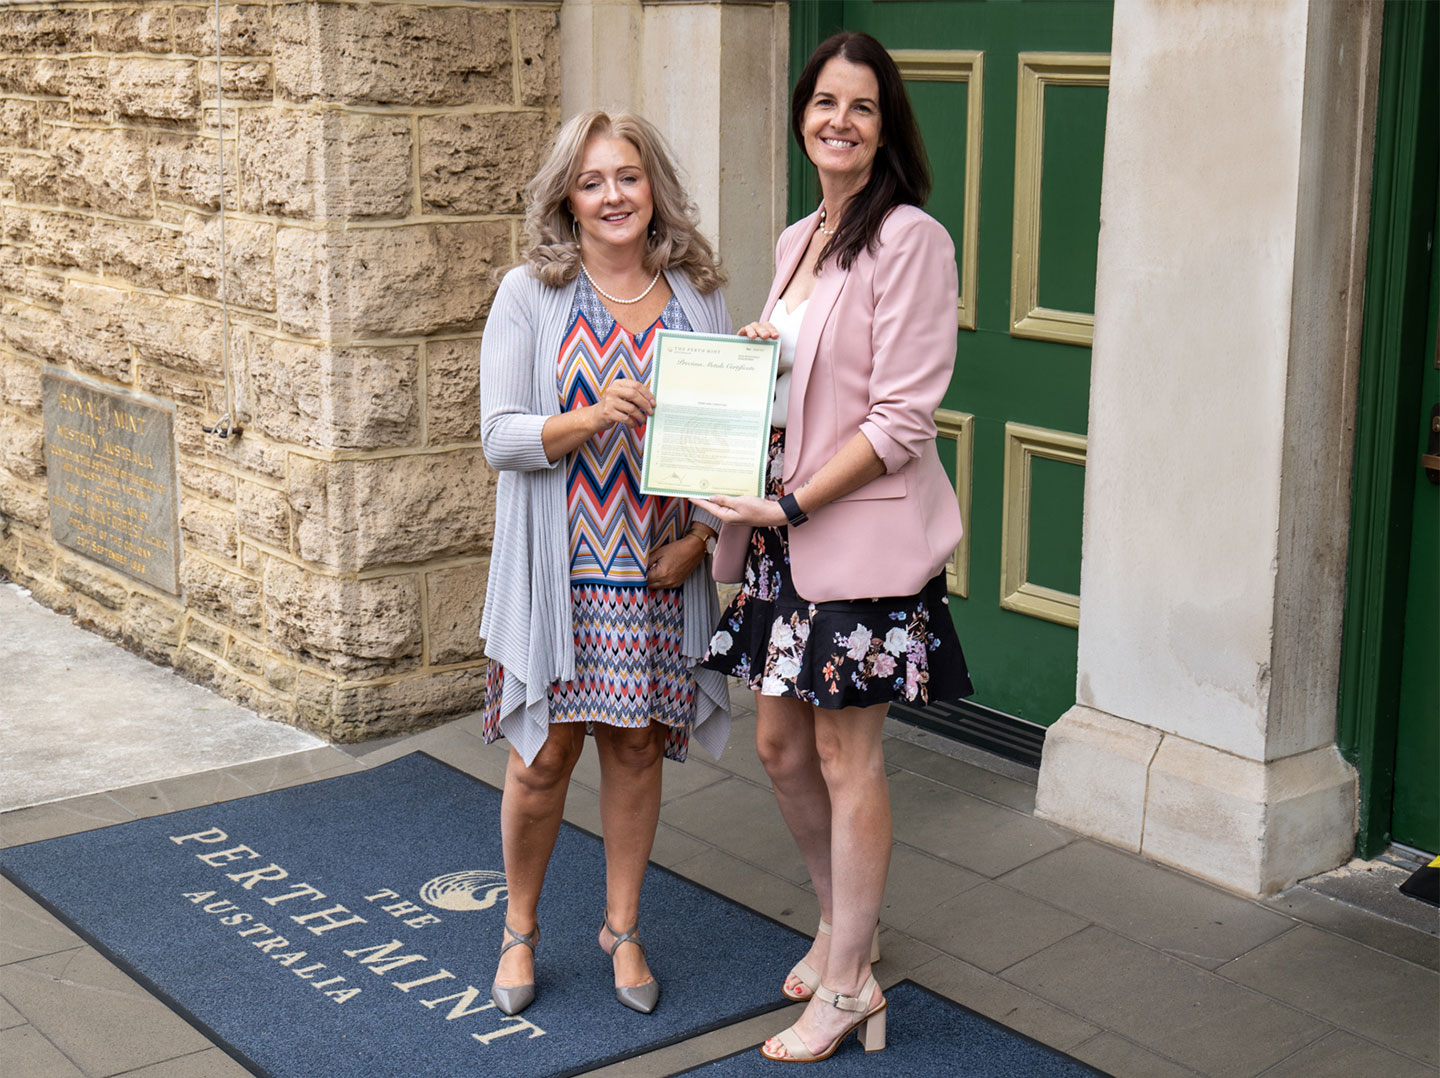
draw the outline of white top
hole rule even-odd
[[[781,297],[772,310],[770,320],[779,332],[780,344],[774,400],[771,421],[774,427],[784,428],[787,422],[792,370],[802,322],[809,299],[804,300],[792,311],[787,310],[786,301]]]

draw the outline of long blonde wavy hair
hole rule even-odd
[[[647,271],[680,269],[701,293],[710,293],[726,281],[717,256],[697,226],[697,209],[684,190],[670,152],[656,127],[635,113],[588,110],[570,119],[558,131],[547,159],[526,188],[525,249],[523,259],[543,283],[554,288],[575,279],[580,269],[579,245],[573,233],[574,220],[567,199],[580,171],[585,148],[590,139],[601,135],[624,138],[637,149],[651,188],[653,211],[643,263]]]

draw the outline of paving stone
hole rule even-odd
[[[692,739],[690,755],[684,763],[666,760],[663,765],[662,805],[686,796],[727,778],[728,773],[701,760],[695,750],[696,746]]]
[[[9,879],[0,877],[0,925],[4,925],[0,937],[0,965],[27,960],[62,951],[71,950],[82,945],[82,940]]]
[[[219,1048],[212,1048],[204,1051],[187,1055],[128,1072],[122,1078],[248,1078],[252,1074]]]
[[[910,979],[1018,1032],[1066,1052],[1095,1035],[1100,1030],[1088,1021],[978,968],[947,955],[942,955],[909,973]]]
[[[1360,1076],[1383,1076],[1387,1078],[1434,1078],[1436,1069],[1338,1029],[1264,1072],[1263,1078],[1356,1078]]]
[[[984,882],[985,877],[897,843],[892,849],[890,870],[880,919],[882,923],[906,930],[942,903]]]
[[[1035,785],[1011,778],[910,742],[897,739],[887,739],[886,748],[887,762],[984,799],[1026,813],[1034,811]]]
[[[663,821],[658,825],[650,860],[656,864],[673,869],[680,863],[703,853],[709,849],[706,844],[692,837],[665,825]]]
[[[1075,836],[1065,829],[955,790],[941,783],[903,771],[891,779],[890,786],[896,838],[901,842],[993,878],[1069,843]]]
[[[1289,930],[1295,922],[1264,907],[1144,859],[1098,843],[1082,839],[1006,874],[1001,881],[1008,887],[1034,895],[1090,921],[1210,970]]]
[[[781,816],[772,792],[733,776],[666,804],[665,819],[670,825],[712,844],[737,858],[759,866],[798,885],[808,880],[809,875],[802,858]]]
[[[1220,968],[1220,974],[1320,1017],[1337,1026],[1433,1065],[1440,1063],[1440,1048],[1436,1035],[1436,1017],[1440,1012],[1440,975],[1309,926],[1302,926]]]
[[[753,1018],[695,1038],[599,1069],[586,1072],[586,1078],[666,1078],[712,1060],[753,1047],[759,1062],[758,1047],[764,1040],[793,1023],[803,1011],[803,1006],[798,1004]]]
[[[43,1029],[58,1049],[88,1075],[112,1075],[211,1047],[209,1041],[173,1012],[88,947],[0,967],[0,991],[34,1026]]]
[[[807,934],[813,931],[817,917],[814,896],[787,880],[758,868],[717,849],[707,851],[670,867],[681,875]],[[779,984],[795,960],[803,956],[803,950],[793,956],[776,956],[769,971],[757,971],[757,976],[773,976]]]
[[[54,803],[19,809],[0,815],[0,847],[14,846],[94,829],[133,819],[134,815],[105,794],[94,794]]]
[[[23,1025],[0,1032],[0,1072],[18,1078],[87,1078],[79,1069],[36,1028],[29,1025]]]
[[[994,974],[1085,928],[1088,922],[1057,909],[1050,905],[997,884],[986,882],[943,903],[915,923],[910,931],[947,953]]]
[[[15,1008],[2,998],[0,998],[0,1030],[8,1029],[25,1024],[25,1019]]]
[[[1419,931],[1333,897],[1317,893],[1305,887],[1295,887],[1267,900],[1264,905],[1281,913],[1433,971],[1440,971],[1440,941],[1432,934]]]
[[[133,786],[111,792],[110,796],[138,818],[146,818],[253,795],[254,791],[238,779],[222,770],[216,770]]]
[[[346,773],[339,770],[354,764],[354,760],[341,750],[332,746],[326,746],[317,749],[236,765],[226,769],[228,773],[255,791],[260,792],[283,788],[335,773]]]
[[[1326,1030],[1321,1022],[1217,975],[1122,938],[1105,929],[1091,926],[1004,971],[1005,979],[1122,1036],[1214,1078],[1248,1078],[1310,1043]]]
[[[1103,1032],[1071,1050],[1070,1054],[1116,1078],[1196,1078],[1197,1072],[1177,1064],[1110,1032]]]

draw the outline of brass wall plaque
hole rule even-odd
[[[171,593],[179,594],[179,550],[173,404],[116,389],[49,367],[43,374],[43,410],[51,531],[57,543],[117,571]]]

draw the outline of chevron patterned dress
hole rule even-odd
[[[617,426],[585,442],[569,458],[567,476],[571,590],[576,680],[552,685],[548,691],[551,722],[580,722],[638,729],[658,720],[668,728],[665,756],[684,761],[695,710],[695,683],[681,652],[683,613],[681,589],[650,590],[645,584],[650,552],[682,536],[688,525],[688,505],[684,500],[646,496],[639,491],[644,430]],[[557,385],[562,411],[593,405],[607,386],[618,377],[648,382],[655,330],[692,328],[673,295],[657,321],[640,334],[631,334],[616,322],[582,276],[578,283],[572,317],[558,356]],[[484,740],[498,739],[503,667],[492,661],[488,672]]]

